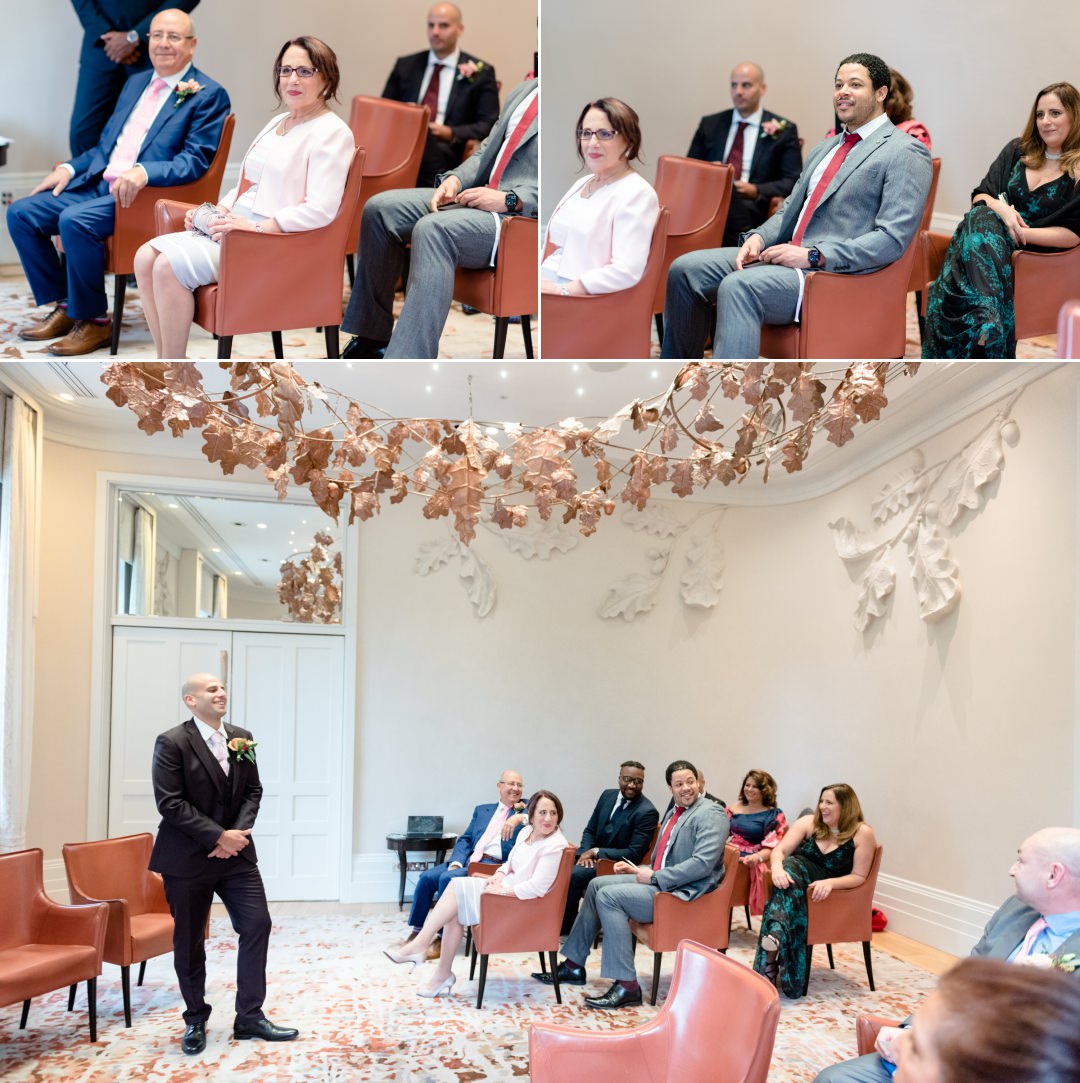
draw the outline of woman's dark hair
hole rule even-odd
[[[691,771],[696,779],[700,779],[700,774],[694,765],[686,760],[677,760],[668,765],[665,776],[667,785],[670,787],[673,775],[677,771],[687,770]]]
[[[891,87],[884,104],[885,111],[891,122],[895,125],[911,120],[913,116],[912,102],[914,97],[912,87],[902,74],[894,69],[890,68]]]
[[[846,57],[838,64],[837,73],[839,68],[849,64],[857,64],[866,68],[870,76],[874,91],[883,86],[891,90],[890,69],[882,59],[872,54],[864,53],[857,53]]]
[[[606,97],[587,103],[582,110],[575,127],[575,138],[576,152],[581,164],[585,165],[585,159],[581,149],[581,141],[576,134],[581,128],[585,117],[590,109],[598,109],[604,113],[613,130],[622,135],[628,144],[625,158],[628,163],[635,160],[640,160],[639,155],[642,140],[638,115],[628,104],[616,98]]]
[[[1080,92],[1070,83],[1058,82],[1041,89],[1037,94],[1026,125],[1020,140],[1021,162],[1026,166],[1037,170],[1045,161],[1046,148],[1038,129],[1036,118],[1039,102],[1046,94],[1055,94],[1069,115],[1070,128],[1062,147],[1061,156],[1061,167],[1070,177],[1077,178],[1080,165]]]
[[[1080,984],[1072,974],[981,957],[969,957],[943,975],[936,991],[943,1011],[935,1042],[941,1068],[941,1078],[948,1083],[1057,1083],[1080,1078]]]
[[[274,91],[278,104],[282,102],[278,72],[285,53],[290,47],[294,46],[304,49],[311,60],[313,66],[324,78],[326,85],[323,92],[324,99],[338,100],[337,93],[340,81],[340,72],[336,55],[330,46],[318,38],[306,35],[285,42],[279,51],[273,68]]]
[[[839,783],[825,786],[821,789],[814,813],[814,836],[822,840],[830,836],[830,829],[821,818],[820,805],[821,798],[827,790],[832,792],[840,806],[840,813],[838,821],[838,842],[843,843],[854,836],[859,826],[864,820],[860,802],[854,790],[847,784]]]
[[[776,807],[777,799],[776,795],[777,787],[775,780],[769,773],[761,770],[752,769],[745,775],[740,788],[739,799],[742,803],[746,803],[745,792],[745,785],[747,780],[753,780],[761,792],[762,803],[767,807],[772,808]]]
[[[561,824],[564,814],[563,806],[560,800],[553,792],[541,789],[535,792],[531,797],[527,805],[526,812],[528,822],[531,826],[537,804],[541,798],[547,798],[552,801],[556,808],[558,819],[558,823]]]

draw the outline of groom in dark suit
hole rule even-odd
[[[457,42],[464,29],[461,10],[453,3],[437,3],[427,15],[427,33],[430,50],[397,59],[381,97],[407,103],[428,104],[430,114],[429,131],[417,181],[417,187],[436,187],[436,177],[459,165],[463,159],[467,140],[484,140],[500,113],[498,91],[493,66],[459,49]]]
[[[603,790],[583,834],[577,852],[577,861],[572,871],[562,929],[562,935],[568,934],[576,917],[581,899],[596,874],[597,859],[624,860],[639,864],[648,851],[659,817],[656,807],[643,795],[644,767],[639,761],[624,761],[620,766],[617,789]]]
[[[189,676],[183,687],[183,699],[193,718],[157,737],[151,770],[156,804],[162,816],[148,868],[161,874],[174,923],[174,964],[185,1004],[182,1050],[190,1055],[202,1052],[206,1046],[205,1024],[212,1010],[204,998],[206,970],[204,932],[214,894],[220,897],[239,936],[234,1038],[284,1041],[296,1038],[299,1031],[274,1025],[263,1014],[266,960],[271,921],[251,833],[259,809],[262,791],[251,732],[224,723],[228,695],[221,679],[208,673]]]
[[[116,202],[127,208],[145,185],[181,186],[205,175],[216,150],[231,101],[223,88],[190,63],[196,46],[193,21],[186,12],[170,8],[153,17],[148,45],[153,69],[127,80],[114,111],[95,147],[54,168],[26,197],[15,201],[7,211],[7,223],[37,305],[56,304],[47,317],[18,331],[21,337],[35,342],[65,336],[47,348],[55,356],[78,356],[109,344],[112,329],[105,289],[105,241],[114,231]],[[59,233],[66,256],[66,272],[52,239]]]
[[[687,156],[699,160],[732,164],[735,168],[734,187],[722,242],[725,247],[738,245],[741,234],[765,221],[773,197],[784,198],[790,194],[802,170],[802,157],[796,124],[763,108],[760,102],[767,89],[762,68],[753,62],[742,62],[731,71],[730,90],[734,108],[703,117],[694,136]]]

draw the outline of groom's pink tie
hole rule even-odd
[[[135,165],[139,151],[149,129],[157,115],[162,95],[169,86],[162,78],[155,76],[149,86],[149,91],[143,97],[138,107],[126,125],[124,130],[113,151],[103,176],[105,181],[111,182]]]

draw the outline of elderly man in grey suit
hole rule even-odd
[[[1040,830],[1023,841],[1010,871],[1015,883],[1015,895],[1006,901],[991,918],[971,954],[1022,963],[1031,957],[1046,954],[1057,956],[1072,954],[1080,958],[1080,829],[1052,827]],[[818,1083],[889,1083],[891,1074],[884,1061],[893,1062],[893,1043],[902,1028],[883,1028],[878,1037],[878,1052],[832,1066],[816,1076]],[[1072,972],[1080,979],[1080,968]]]
[[[344,359],[384,357],[388,359],[437,358],[439,339],[451,304],[455,269],[493,266],[501,224],[508,215],[538,216],[538,82],[532,78],[510,92],[502,113],[482,145],[458,167],[441,176],[438,188],[398,190],[375,195],[364,207],[359,242],[359,265],[354,290],[341,326],[355,336],[341,353]],[[412,252],[406,299],[395,329],[393,318],[394,289],[403,269],[405,246],[411,242]]]
[[[781,209],[756,230],[744,235],[742,247],[690,253],[674,261],[668,274],[662,357],[672,359],[701,358],[709,331],[715,322],[713,356],[719,358],[758,358],[763,323],[789,324],[799,318],[806,269],[863,275],[899,260],[915,236],[931,183],[932,163],[926,147],[896,130],[883,111],[890,87],[889,67],[877,56],[859,53],[843,59],[835,76],[833,105],[844,131],[840,137],[829,137],[811,151],[802,174]]]
[[[564,960],[558,966],[559,983],[584,985],[586,981],[585,963],[601,927],[604,933],[601,961],[601,976],[613,981],[604,995],[584,998],[588,1008],[609,1009],[642,1004],[642,993],[636,977],[630,920],[652,922],[655,895],[667,891],[688,902],[715,889],[724,876],[723,855],[730,824],[722,806],[700,794],[698,770],[687,760],[678,760],[667,766],[666,779],[675,800],[660,829],[651,867],[639,867],[625,860],[615,863],[616,875],[597,878],[590,883],[578,916],[563,947]],[[534,979],[551,983],[551,974],[533,973]]]

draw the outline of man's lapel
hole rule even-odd
[[[749,176],[752,180],[762,166],[764,158],[771,153],[771,146],[775,144],[775,139],[768,136],[764,130],[764,124],[777,118],[767,110],[763,110],[762,123],[758,130],[754,151],[752,156]]]
[[[444,116],[444,123],[449,123],[452,119],[457,120],[455,109],[459,101],[463,100],[467,87],[466,80],[460,74],[456,66],[449,68],[452,79]],[[462,51],[459,55],[459,64],[475,59]]]
[[[727,110],[721,114],[716,131],[716,141],[714,145],[715,160],[723,163],[727,137],[735,116],[735,110]]]
[[[891,136],[896,129],[889,123],[885,123],[874,132],[867,140],[859,142],[852,148],[839,171],[829,184],[818,205],[818,210],[840,190],[843,186],[871,156],[885,145],[885,140]]]
[[[185,730],[190,744],[196,756],[202,764],[217,790],[223,794],[226,790],[227,779],[219,764],[211,752],[207,744],[203,739],[196,725],[192,719],[185,723]]]
[[[152,144],[162,129],[174,116],[191,107],[193,99],[200,93],[205,93],[205,89],[189,95],[182,101],[177,101],[175,88],[167,92],[164,102],[150,126],[140,146],[140,152]],[[194,80],[200,83],[198,71],[191,65],[181,81]]]

